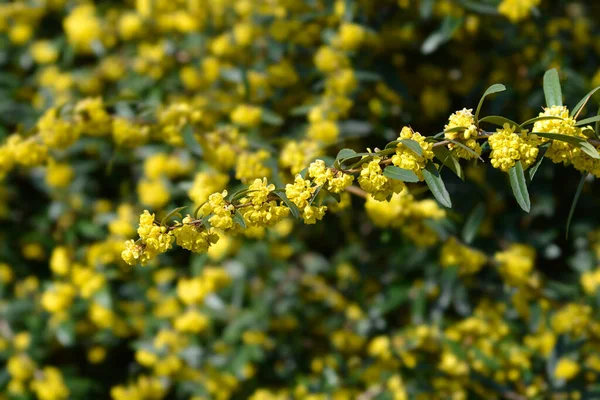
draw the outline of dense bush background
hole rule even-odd
[[[330,198],[322,200],[334,211],[314,226],[289,218],[273,228],[254,229],[223,238],[205,255],[175,249],[145,266],[129,266],[120,259],[124,241],[134,237],[139,215],[146,208],[161,218],[176,207],[187,205],[189,214],[213,192],[234,189],[265,175],[280,187],[317,157],[335,157],[339,149],[382,148],[407,125],[427,136],[442,132],[450,114],[464,107],[475,108],[487,86],[503,82],[508,90],[487,99],[481,115],[501,115],[521,122],[538,115],[545,103],[541,77],[548,68],[559,69],[565,102],[570,108],[600,82],[597,4],[583,1],[244,0],[32,1],[0,2],[0,176],[0,360],[0,398],[228,399],[336,399],[597,398],[600,367],[598,301],[600,243],[593,177],[585,184],[567,239],[566,223],[582,174],[545,160],[530,187],[531,213],[523,213],[513,198],[506,174],[490,167],[486,148],[482,159],[464,162],[465,182],[446,169],[442,175],[455,205],[440,219],[401,219],[405,206],[386,202],[370,210],[362,197],[344,193],[341,207]],[[431,197],[424,184],[411,184],[415,203]],[[581,118],[597,114],[593,97]],[[241,104],[261,108],[258,121]],[[10,147],[16,133],[28,144]],[[318,125],[317,113],[336,127]]]

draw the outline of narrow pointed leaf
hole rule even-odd
[[[273,193],[279,197],[290,210],[290,211],[294,217],[294,218],[298,219],[300,216],[300,211],[296,205],[286,196],[285,192],[281,190],[271,192]]]
[[[579,113],[587,103],[593,94],[599,90],[600,90],[600,86],[599,86],[590,91],[587,95],[582,98],[572,110],[571,113],[572,115],[577,116]]]
[[[595,122],[595,134],[596,138],[599,138],[600,132],[600,120]],[[600,105],[597,114],[598,115],[600,115]]]
[[[412,151],[419,156],[422,156],[423,152],[421,147],[419,143],[411,139],[402,139],[401,142]]]
[[[473,155],[481,161],[484,162],[484,161],[479,154],[478,155],[475,151],[464,144],[458,141],[457,141],[450,139],[444,139],[464,149],[468,152]]]
[[[513,121],[507,118],[500,116],[488,116],[483,118],[478,122],[486,122],[502,127],[505,125],[503,124],[508,124],[515,127],[515,132],[520,132],[521,130],[520,125]]]
[[[345,149],[341,149],[338,153],[335,160],[338,161],[352,157],[356,155],[356,152],[353,150],[352,149],[344,148]]]
[[[544,159],[545,154],[552,143],[548,142],[539,147],[538,157],[536,161],[527,171],[527,175],[528,185],[531,184],[532,181],[537,171]]]
[[[524,211],[529,212],[531,207],[529,195],[522,165],[520,161],[516,161],[518,162],[509,170],[509,177],[512,190],[515,198],[517,202]]]
[[[179,214],[179,210],[180,211],[188,207],[186,206],[182,206],[184,207],[179,207],[174,209],[161,220],[160,225],[163,226],[167,223],[169,219],[177,214]]]
[[[592,117],[581,120],[576,123],[576,126],[582,126],[586,125],[600,121],[600,115],[598,115],[593,117]]]
[[[573,199],[569,213],[566,226],[566,232],[565,236],[567,240],[568,238],[570,226],[574,213],[576,207],[582,190],[585,183],[585,181],[588,175],[588,173],[584,173],[582,176]]]
[[[482,222],[485,215],[485,206],[480,203],[474,208],[468,217],[464,225],[462,233],[462,237],[465,243],[470,244],[476,236],[480,228]]]
[[[595,159],[600,159],[600,155],[594,146],[585,139],[580,137],[566,135],[554,133],[549,133],[541,132],[543,133],[533,132],[537,135],[546,138],[554,140],[562,141],[568,143],[581,149],[585,153],[591,157]]]
[[[478,117],[485,98],[488,95],[504,91],[506,90],[506,87],[502,84],[493,84],[485,91],[480,100],[475,113],[474,118],[475,116],[475,121],[478,121]]]
[[[446,147],[442,146],[438,146],[433,148],[434,155],[443,165],[447,167],[457,175],[460,179],[464,181],[464,173],[459,161]]]
[[[391,165],[384,168],[383,175],[391,179],[397,180],[405,182],[418,182],[420,181],[417,175],[412,171],[404,169]]]
[[[452,203],[449,194],[439,173],[435,166],[432,162],[428,162],[426,166],[422,171],[426,183],[432,193],[438,202],[444,206],[448,208],[452,208]]]
[[[541,116],[533,118],[532,118],[524,122],[519,126],[524,127],[530,124],[534,124],[536,122],[546,120],[554,120],[558,119],[559,120],[563,120],[563,118],[562,117],[554,116]]]
[[[234,219],[232,220],[243,228],[246,229],[247,227],[246,223],[242,215],[239,210],[236,210],[232,219]]]
[[[558,72],[555,68],[546,72],[543,79],[543,86],[547,107],[558,106],[562,106],[562,94]]]

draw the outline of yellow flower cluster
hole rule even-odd
[[[440,200],[443,183],[422,171],[435,167],[445,179],[455,159],[487,158],[486,133],[468,108],[450,114],[443,137],[427,137],[405,126],[392,144],[341,164],[326,157],[351,141],[363,144],[375,137],[390,140],[402,122],[438,124],[458,96],[471,97],[484,81],[512,82],[505,111],[530,119],[531,79],[543,64],[555,64],[587,86],[590,63],[580,62],[583,80],[570,64],[597,53],[596,30],[585,1],[567,5],[568,15],[525,21],[542,0],[500,0],[497,12],[520,24],[511,26],[497,16],[481,16],[475,8],[457,1],[271,0],[143,0],[105,3],[46,0],[0,3],[0,36],[8,56],[3,58],[0,163],[0,210],[0,312],[0,362],[6,363],[7,379],[0,379],[0,398],[156,400],[175,396],[192,400],[246,398],[257,400],[382,398],[405,399],[526,398],[579,398],[592,391],[600,373],[595,295],[599,286],[598,260],[578,237],[574,291],[562,295],[535,266],[535,249],[516,243],[490,257],[455,238],[461,219],[424,195],[425,183],[393,179],[401,168],[424,180]],[[538,146],[546,144],[551,160],[600,176],[600,163],[577,145],[503,127],[489,139],[492,165],[506,172],[519,160],[526,169],[539,157]],[[592,127],[580,128],[566,107],[549,107],[532,131],[563,134],[597,145]],[[514,215],[489,187],[480,167],[465,171],[490,204],[480,233],[490,239],[485,249],[496,249],[493,221]],[[307,225],[323,219],[326,211],[338,212],[315,240],[287,216],[299,214]],[[431,26],[456,22],[451,39],[432,50]],[[502,37],[512,57],[487,60],[489,50],[478,45]],[[169,203],[186,202],[188,196],[198,215],[163,212]],[[197,254],[167,253],[151,268],[128,268],[126,264],[147,263],[176,245]],[[446,288],[441,268],[458,267],[458,277]],[[461,210],[478,201],[479,190],[455,202]],[[435,57],[409,57],[422,41],[422,52],[437,51]],[[488,279],[487,261],[498,267],[500,279]],[[461,53],[449,66],[429,61]],[[453,198],[460,193],[456,180],[446,182]],[[365,197],[366,222],[360,198],[350,209],[350,196]],[[333,239],[345,240],[345,245],[331,250]],[[451,158],[440,158],[437,148],[450,151]],[[139,216],[138,203],[151,209]],[[538,252],[546,237],[535,239]],[[225,191],[242,184],[231,196]]]
[[[536,254],[534,249],[529,246],[521,244],[511,244],[505,251],[498,252],[494,255],[494,259],[498,264],[499,272],[505,277],[506,281],[513,285],[523,285],[528,283],[533,278],[532,273]]]
[[[206,217],[211,225],[218,229],[225,230],[229,230],[234,228],[233,214],[235,211],[235,206],[225,200],[228,194],[227,190],[220,193],[218,192],[210,195],[208,201],[201,206],[199,211],[202,216]]]
[[[68,399],[70,395],[70,391],[64,382],[63,377],[59,369],[49,366],[44,367],[43,370],[36,370],[36,365],[25,353],[21,353],[14,356],[9,359],[6,366],[8,373],[11,378],[7,388],[8,394],[15,396],[22,396],[27,394],[27,386],[41,400],[64,400]]]
[[[462,244],[454,237],[450,237],[444,244],[442,247],[440,257],[440,264],[444,267],[457,267],[460,275],[468,275],[475,274],[484,266],[487,261],[486,255],[482,252]]]
[[[362,164],[360,174],[358,178],[358,182],[361,188],[373,196],[373,199],[380,201],[388,200],[394,193],[401,193],[405,188],[405,184],[401,181],[390,179],[383,175],[383,170],[380,164],[382,160],[380,157],[374,157],[372,161]]]
[[[434,244],[438,241],[438,237],[432,229],[426,223],[427,220],[439,220],[445,217],[445,211],[439,207],[435,201],[431,200],[416,201],[405,187],[403,190],[392,195],[389,201],[386,202],[377,200],[374,196],[367,197],[365,208],[368,215],[375,225],[382,227],[386,227],[399,228],[405,236],[418,246],[430,246]]]
[[[208,171],[206,172],[198,172],[195,176],[191,187],[188,191],[188,196],[195,204],[200,205],[207,201],[210,195],[215,192],[220,192],[225,189],[229,181],[229,175],[215,171]]]
[[[125,243],[126,249],[122,252],[122,257],[124,261],[131,265],[135,264],[138,260],[143,264],[155,257],[159,254],[168,251],[172,246],[174,239],[173,235],[166,226],[161,226],[155,222],[155,215],[145,210],[140,217],[139,226],[137,230],[140,239],[137,241],[130,240]]]
[[[423,180],[422,170],[424,169],[427,162],[433,159],[434,155],[432,150],[433,144],[426,141],[426,138],[419,133],[414,131],[409,127],[403,127],[397,140],[396,151],[392,159],[392,163],[396,166],[400,168],[412,171],[418,176],[420,180]],[[415,142],[420,146],[422,154],[419,154],[402,142],[402,140],[411,140]]]
[[[256,179],[271,175],[271,169],[264,164],[270,157],[269,152],[263,149],[253,152],[244,152],[237,156],[236,167],[236,173],[235,177],[244,183],[250,182]]]
[[[521,161],[524,170],[536,161],[539,151],[538,147],[541,143],[540,138],[534,134],[528,134],[526,130],[522,130],[519,134],[515,133],[516,127],[505,123],[502,129],[498,129],[488,140],[490,147],[492,150],[490,157],[492,166],[506,172],[515,165],[517,161]]]
[[[248,187],[248,192],[246,196],[240,200],[240,204],[241,214],[248,225],[252,227],[264,227],[273,226],[289,215],[290,209],[280,203],[279,205],[276,198],[272,193],[275,188],[275,184],[267,184],[267,178],[257,179]]]
[[[318,187],[314,185],[312,181],[303,178],[298,174],[296,176],[293,184],[287,184],[285,190],[286,197],[297,206],[301,213],[303,219],[306,224],[313,224],[322,219],[327,209],[327,206],[315,206],[312,204],[314,200],[314,195]]]
[[[530,15],[532,9],[536,7],[540,4],[541,0],[502,0],[498,7],[498,12],[503,15],[507,17],[511,22],[516,23],[526,18]]]
[[[473,151],[470,151],[454,143],[450,143],[448,147],[457,157],[469,160],[480,156],[482,151],[480,144],[476,140],[479,134],[478,128],[475,124],[475,119],[471,109],[464,109],[457,111],[450,116],[448,123],[444,128],[445,133],[444,138],[457,141]]]
[[[218,242],[219,237],[211,227],[208,231],[203,225],[196,223],[189,215],[182,219],[181,224],[175,225],[175,229],[173,229],[173,235],[175,238],[177,245],[187,250],[198,253],[206,253],[210,246]]]
[[[342,193],[347,187],[351,185],[354,179],[353,175],[344,173],[341,171],[335,170],[332,168],[328,168],[323,160],[317,160],[309,165],[308,172],[309,176],[317,186],[322,186],[327,190],[333,193]]]
[[[295,141],[293,140],[286,143],[281,150],[279,161],[279,165],[284,168],[288,168],[293,175],[295,175],[299,173],[309,164],[310,160],[322,155],[322,152],[318,143],[310,140]]]

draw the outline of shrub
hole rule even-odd
[[[95,2],[41,1],[0,3],[0,144],[0,357],[6,366],[0,373],[1,398],[49,400],[103,398],[124,399],[467,399],[582,399],[600,396],[597,378],[600,368],[598,304],[600,235],[596,226],[594,180],[600,173],[599,117],[591,106],[600,80],[593,4],[561,1],[221,0]]]

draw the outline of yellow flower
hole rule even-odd
[[[203,314],[198,311],[194,310],[190,310],[185,313],[179,316],[175,319],[174,324],[175,329],[181,332],[188,332],[197,334],[203,331],[208,327],[209,323],[209,319]]]
[[[327,209],[327,206],[313,206],[311,201],[316,190],[317,186],[313,186],[311,181],[303,179],[300,175],[296,175],[294,183],[286,185],[286,195],[290,201],[291,201],[299,208],[305,224],[313,224],[322,219]]]
[[[54,45],[49,41],[45,40],[37,41],[31,45],[30,50],[32,57],[38,64],[47,64],[54,63],[58,58],[58,51]]]
[[[169,190],[163,182],[163,180],[159,179],[151,180],[143,179],[138,184],[137,189],[140,202],[144,205],[158,210],[163,208],[170,200],[170,194]]]
[[[92,52],[92,45],[95,41],[99,41],[103,36],[102,27],[100,21],[95,14],[95,7],[89,3],[75,7],[67,17],[63,21],[64,30],[68,40],[73,47],[78,51],[88,53]]]
[[[330,144],[336,142],[338,138],[339,134],[339,130],[336,123],[332,121],[326,120],[321,121],[310,124],[308,129],[307,136],[311,139],[322,142],[324,144]]]
[[[68,249],[62,246],[54,247],[50,260],[50,267],[53,273],[57,275],[62,276],[68,274],[70,268],[71,262]]]
[[[534,266],[535,254],[535,249],[526,245],[520,244],[511,244],[505,251],[498,252],[494,255],[494,259],[499,265],[500,272],[509,284],[519,285],[525,284],[531,276],[531,272]]]
[[[591,295],[595,294],[597,290],[600,285],[600,268],[593,271],[587,271],[582,274],[580,280],[582,286],[586,294]]]
[[[259,125],[261,121],[262,115],[262,111],[260,107],[253,106],[249,105],[238,105],[232,112],[230,116],[232,122],[241,126],[246,127],[255,127]]]
[[[507,123],[488,139],[489,144],[492,151],[490,155],[492,166],[501,170],[507,172],[515,165],[517,161],[521,162],[524,170],[535,162],[539,151],[538,147],[542,142],[536,134],[528,134],[526,130],[522,130],[519,134],[515,133],[516,127],[511,126]]]
[[[338,35],[334,40],[334,44],[336,47],[346,51],[355,50],[360,47],[366,37],[366,33],[364,29],[360,25],[351,23],[345,23],[340,26]]]
[[[102,362],[106,357],[106,353],[107,353],[105,348],[101,346],[94,346],[89,349],[89,350],[87,354],[87,357],[90,363],[94,364],[98,364]]]
[[[333,193],[340,193],[353,183],[354,177],[353,175],[344,173],[340,171],[328,168],[323,160],[318,159],[309,165],[308,172],[309,176],[317,186],[324,186],[325,189]]]
[[[33,374],[35,367],[35,365],[28,355],[24,353],[20,353],[12,356],[7,360],[6,368],[9,374],[15,379],[22,381],[29,379]]]
[[[541,0],[502,0],[498,7],[498,12],[503,15],[507,17],[511,22],[515,23],[520,21],[526,18],[530,15],[532,9],[540,4]]]
[[[409,127],[403,127],[403,128],[397,140],[401,141],[396,146],[396,152],[392,159],[392,163],[396,166],[400,168],[413,171],[418,176],[420,180],[424,179],[421,171],[425,168],[426,163],[434,158],[433,149],[433,143],[426,142],[426,138],[419,133],[414,131]],[[404,144],[401,140],[412,140],[418,143],[421,148],[421,156]]]
[[[192,218],[188,215],[182,220],[181,224],[177,224],[175,229],[173,230],[173,234],[176,240],[176,244],[183,248],[196,253],[206,253],[211,246],[219,241],[219,237],[212,228],[207,232],[204,226],[193,222]]]
[[[235,177],[244,183],[248,183],[258,178],[267,177],[271,175],[271,170],[265,163],[270,157],[269,152],[263,149],[261,149],[255,152],[244,152],[239,155],[235,166]]]
[[[63,188],[69,185],[73,178],[74,174],[74,170],[69,164],[65,163],[58,163],[51,160],[48,165],[46,176],[46,182],[50,187],[59,188]]]
[[[557,379],[571,380],[573,378],[578,374],[580,370],[580,366],[574,361],[567,358],[561,358],[557,363],[554,370],[554,374]]]
[[[487,260],[485,254],[477,250],[468,247],[458,242],[458,240],[454,237],[450,237],[444,244],[441,251],[440,262],[444,268],[455,266],[459,268],[459,274],[464,275],[477,273],[480,270]]]
[[[400,181],[388,178],[383,175],[383,170],[380,165],[381,161],[381,157],[374,157],[372,161],[362,164],[361,171],[358,180],[360,187],[367,192],[371,194],[373,199],[380,201],[386,201],[392,194],[402,192],[406,187],[404,183]]]
[[[195,204],[200,205],[207,201],[210,195],[213,193],[221,191],[225,189],[229,181],[229,175],[217,172],[198,172],[195,176],[191,187],[188,192],[189,197]]]

